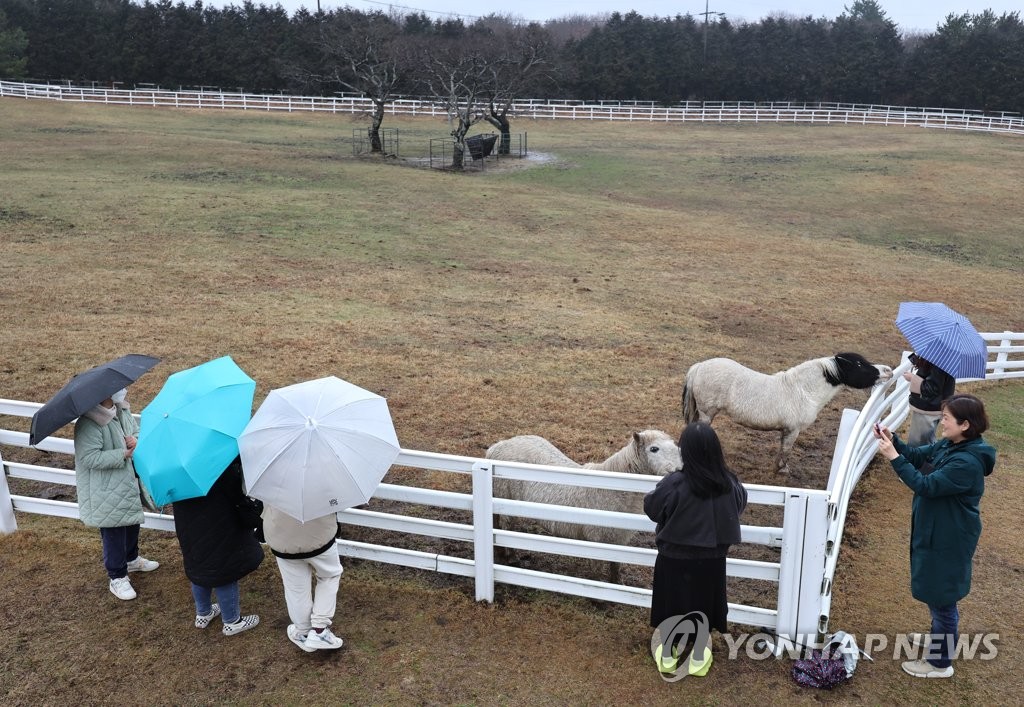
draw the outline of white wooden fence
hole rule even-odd
[[[516,102],[511,112],[516,118],[588,120],[641,122],[780,123],[823,125],[855,125],[906,126],[1024,135],[1024,118],[1012,113],[986,114],[976,111],[847,103],[741,102],[687,102],[665,107],[646,102],[585,102],[525,99]],[[0,81],[0,96],[146,107],[366,114],[372,111],[372,101],[358,96],[324,97],[237,93],[200,90],[125,89]],[[447,117],[446,109],[430,100],[401,98],[388,104],[387,112],[392,115]]]
[[[655,526],[643,515],[515,501],[492,497],[493,478],[510,478],[645,493],[655,486],[658,477],[513,463],[403,449],[395,463],[399,467],[471,475],[472,493],[455,493],[408,485],[381,484],[373,498],[472,513],[470,524],[353,508],[338,514],[344,524],[464,542],[472,549],[472,559],[385,545],[338,540],[340,555],[475,578],[476,599],[492,602],[496,582],[640,606],[650,606],[651,590],[497,564],[493,563],[495,546],[653,567],[656,550],[591,542],[495,529],[493,513],[537,519],[581,523],[651,532]],[[824,490],[746,484],[751,504],[782,507],[783,527],[742,525],[742,542],[780,549],[778,563],[728,557],[728,576],[765,581],[778,585],[775,609],[729,603],[729,621],[766,629],[802,643],[828,631],[831,591],[849,498],[877,447],[869,428],[880,418],[895,428],[907,415],[907,385],[899,374],[910,366],[905,357],[890,384],[874,389],[862,411],[844,410],[828,487]],[[0,532],[16,531],[15,512],[78,518],[77,503],[10,494],[7,477],[75,486],[74,470],[4,461],[0,455]],[[991,344],[987,378],[1024,378],[1024,333],[984,334]],[[0,399],[0,415],[30,418],[41,404]],[[71,439],[48,437],[35,448],[66,455],[74,452]],[[0,446],[28,447],[28,433],[0,428]],[[144,527],[174,532],[173,516],[146,512]]]

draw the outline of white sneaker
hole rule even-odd
[[[156,570],[160,566],[158,562],[147,559],[139,555],[136,559],[127,563],[127,568],[128,572],[148,572]]]
[[[132,600],[138,597],[136,593],[127,577],[120,577],[122,578],[111,579],[109,583],[109,589],[118,599],[125,600]]]
[[[943,668],[939,668],[931,665],[927,660],[921,659],[921,660],[902,662],[902,669],[911,676],[922,678],[948,678],[953,676],[954,672],[952,665]]]
[[[304,633],[299,630],[294,624],[290,624],[287,628],[286,632],[289,639],[301,649],[307,652],[313,652],[315,648],[306,646],[305,642],[308,634],[308,632]]]
[[[327,649],[339,649],[343,644],[343,640],[333,634],[329,628],[324,628],[321,632],[312,629],[307,633],[304,645],[308,650]]]
[[[260,620],[258,615],[246,615],[241,617],[233,623],[225,623],[222,628],[222,634],[229,636],[234,635],[245,631],[258,625]]]

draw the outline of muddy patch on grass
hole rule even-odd
[[[568,163],[560,161],[556,155],[549,153],[529,153],[521,157],[516,155],[500,156],[493,155],[481,160],[466,160],[461,171],[444,166],[446,162],[428,157],[401,157],[393,155],[360,155],[357,159],[372,161],[403,167],[422,169],[434,169],[441,172],[449,172],[465,174],[496,174],[520,171],[542,166],[569,167]]]

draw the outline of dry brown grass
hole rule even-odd
[[[350,158],[344,140],[354,123],[328,116],[164,112],[3,100],[0,104],[0,304],[0,397],[42,402],[75,371],[125,352],[153,353],[165,361],[132,389],[138,409],[151,399],[169,373],[227,353],[258,381],[257,402],[272,388],[331,373],[388,396],[403,447],[479,456],[495,440],[521,432],[543,434],[581,462],[606,457],[635,429],[654,427],[679,432],[679,390],[686,367],[699,359],[724,354],[767,372],[843,349],[894,364],[904,344],[891,322],[902,299],[942,300],[967,311],[981,330],[1024,328],[1019,302],[1024,218],[1018,206],[1024,144],[1011,138],[901,129],[529,123],[530,145],[554,158],[536,167],[462,177]],[[790,682],[787,661],[721,661],[706,680],[664,685],[650,667],[644,611],[503,588],[494,607],[476,604],[466,581],[366,563],[348,563],[336,624],[347,645],[338,655],[302,655],[284,638],[284,601],[272,561],[243,582],[244,606],[262,613],[266,626],[232,640],[191,628],[191,601],[173,537],[146,532],[143,546],[165,566],[139,581],[140,600],[117,604],[105,589],[96,534],[76,522],[20,516],[22,532],[0,539],[5,592],[0,625],[0,692],[8,703],[207,702],[495,704],[739,702],[770,695],[807,703],[818,697]],[[997,661],[965,664],[952,682],[910,683],[891,659],[868,663],[835,696],[850,702],[1000,702],[1022,690],[1011,668],[1020,653],[1020,551],[1013,503],[1021,494],[1021,385],[977,386],[993,405],[1001,465],[989,485],[974,591],[962,605],[965,631],[998,630],[1005,635]],[[859,633],[920,630],[927,612],[909,596],[906,555],[909,495],[879,466],[859,489],[837,580],[832,626]],[[861,405],[863,394],[843,393],[797,442],[788,484],[824,486],[841,408]],[[749,482],[779,483],[769,466],[776,435],[746,431],[724,420],[717,425],[736,469]],[[410,155],[425,137],[445,134],[443,122],[395,121]],[[394,477],[464,489],[463,479],[398,469]],[[52,454],[4,449],[6,455],[46,464],[68,464]],[[757,604],[765,589],[735,582],[734,592]],[[650,575],[633,567],[626,579],[644,585]],[[27,429],[27,420],[1,419],[5,428]]]

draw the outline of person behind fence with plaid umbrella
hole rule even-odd
[[[981,533],[980,501],[984,491],[985,479],[994,469],[997,451],[981,437],[989,425],[983,402],[974,395],[956,394],[943,402],[939,425],[943,438],[935,444],[913,447],[903,442],[884,425],[876,425],[874,435],[878,442],[878,453],[888,459],[901,481],[913,491],[910,544],[911,588],[913,597],[927,605],[931,615],[931,633],[914,635],[914,643],[925,650],[920,659],[902,663],[903,670],[913,676],[923,678],[947,678],[953,675],[952,659],[958,638],[959,611],[956,603],[970,592],[973,556]]]

